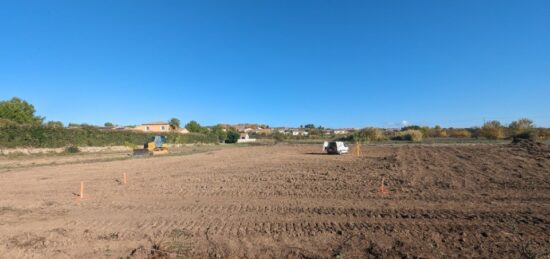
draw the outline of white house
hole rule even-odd
[[[237,143],[243,143],[254,142],[257,140],[255,139],[250,138],[248,134],[246,133],[242,133],[241,132],[240,137],[237,141]]]
[[[291,136],[308,136],[308,132],[303,130],[292,130],[291,134],[293,135]]]

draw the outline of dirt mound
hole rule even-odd
[[[543,158],[550,158],[550,145],[538,142],[533,141],[528,139],[514,138],[511,144],[509,145],[513,147],[513,148],[525,150],[527,152],[532,155]]]

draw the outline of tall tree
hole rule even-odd
[[[227,136],[227,132],[226,132],[221,124],[217,124],[211,128],[211,133],[215,135],[218,139],[219,142],[223,142],[226,140]]]
[[[203,129],[201,125],[197,122],[193,120],[189,122],[184,127],[190,132],[198,133],[203,131]]]
[[[14,96],[11,100],[7,101],[0,101],[0,118],[6,119],[20,124],[41,124],[45,118],[39,116],[35,116],[35,110],[34,106],[23,100]]]
[[[180,128],[180,120],[176,118],[171,118],[169,122],[169,126],[170,125],[172,129],[176,129]]]

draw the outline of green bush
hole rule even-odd
[[[0,147],[6,147],[10,148],[17,147],[34,147],[55,148],[64,147],[72,145],[79,146],[88,146],[135,145],[141,145],[151,137],[159,133],[147,133],[132,131],[125,131],[103,130],[87,126],[83,126],[79,128],[63,128],[49,127],[38,125],[6,125],[0,127]],[[181,133],[161,134],[167,136],[167,142],[171,144],[212,143],[217,143],[216,136],[209,136],[205,134],[199,133],[179,134]]]
[[[71,146],[66,147],[65,150],[66,153],[79,153],[80,151],[80,149],[76,146],[71,145]]]
[[[204,130],[204,128],[197,122],[193,120],[189,122],[185,125],[185,127],[189,132],[196,133],[203,132]]]
[[[63,128],[64,126],[62,122],[58,121],[48,121],[46,124],[47,127],[52,127]]]
[[[13,125],[17,125],[18,124],[10,120],[2,118],[0,118],[0,127],[3,126]]]
[[[286,139],[286,135],[276,130],[272,133],[272,138],[274,139],[276,143],[284,141]]]
[[[212,127],[211,128],[208,134],[216,138],[218,143],[222,143],[226,140],[227,136],[227,132],[226,132],[221,124],[219,124]]]
[[[25,101],[17,97],[13,97],[12,99],[5,101],[0,101],[0,118],[12,121],[19,124],[28,124],[37,125],[42,124],[44,118],[39,116],[35,116],[35,110],[34,106]]]
[[[237,143],[237,142],[240,137],[240,133],[236,131],[232,130],[229,130],[227,134],[227,137],[225,141],[227,143]]]

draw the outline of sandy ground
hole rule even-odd
[[[319,145],[284,145],[231,148],[190,155],[17,168],[0,173],[0,258],[115,258],[119,257],[146,258],[158,257],[213,258],[336,258],[419,257],[433,258],[464,257],[511,258],[548,255],[550,246],[550,149],[546,146],[524,143],[499,145],[406,145],[365,147],[361,158],[350,155],[335,156],[321,154]],[[380,193],[379,189],[383,178],[388,193]],[[78,196],[82,180],[85,187],[84,198]],[[128,183],[123,183],[123,173],[127,173]]]

